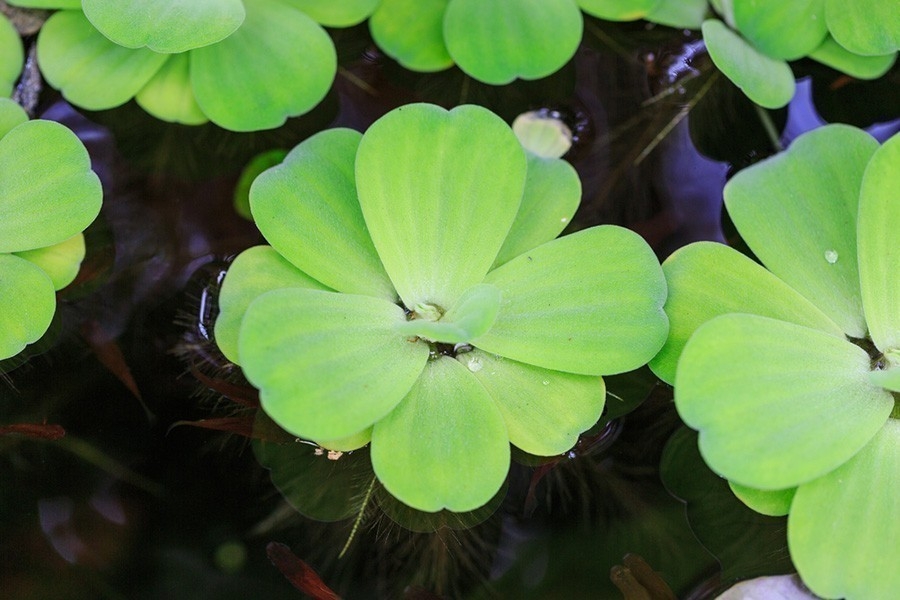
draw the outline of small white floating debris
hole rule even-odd
[[[826,261],[830,264],[835,264],[838,260],[839,257],[837,251],[830,249],[825,251],[824,256]]]

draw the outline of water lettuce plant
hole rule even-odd
[[[14,84],[19,77],[23,67],[24,55],[21,38],[13,25],[4,15],[0,13],[0,57],[4,57],[0,62],[0,97],[7,97],[11,96]]]
[[[788,540],[792,558],[805,583],[818,595],[829,598],[892,598],[900,585],[900,575],[895,566],[900,557],[896,476],[900,468],[900,249],[896,239],[900,226],[900,135],[881,145],[865,132],[845,125],[830,125],[800,136],[785,152],[738,173],[724,189],[726,207],[738,230],[764,267],[727,246],[711,243],[695,243],[677,251],[662,265],[670,288],[666,308],[672,322],[669,340],[650,366],[661,378],[675,385],[675,404],[684,421],[699,432],[699,448],[709,467],[730,481],[734,492],[750,507],[767,514],[788,515]]]
[[[536,79],[547,76],[561,68],[574,54],[581,40],[583,25],[582,11],[596,17],[613,20],[656,19],[656,11],[660,11],[658,22],[682,26],[699,25],[695,1],[680,4],[664,0],[381,0],[368,22],[375,41],[384,52],[411,70],[427,72],[443,70],[455,64],[468,75],[485,83],[499,85],[508,83],[517,78]],[[703,0],[700,16],[705,12],[707,3]]]
[[[44,24],[38,40],[38,57],[43,76],[73,104],[91,110],[114,108],[134,98],[147,112],[163,120],[195,125],[210,121],[226,129],[244,132],[279,127],[287,118],[304,114],[318,104],[329,90],[336,73],[336,52],[330,37],[322,26],[348,26],[365,20],[378,0],[339,2],[321,0],[11,0],[15,6],[61,9]]]
[[[600,226],[554,239],[573,215],[573,206],[535,213],[532,208],[566,195],[540,196],[541,185],[529,184],[527,155],[507,124],[485,108],[465,105],[450,111],[431,105],[413,103],[386,114],[363,134],[347,129],[326,130],[297,145],[281,164],[261,174],[249,190],[252,216],[269,245],[253,247],[236,257],[222,284],[215,337],[224,355],[241,366],[249,381],[260,390],[261,408],[284,430],[332,449],[351,450],[369,443],[374,472],[387,491],[406,504],[421,511],[468,511],[487,503],[504,483],[510,460],[510,443],[532,454],[553,455],[566,451],[600,417],[606,397],[601,376],[631,370],[647,362],[664,342],[669,324],[663,310],[665,282],[653,252],[637,234],[617,226]]]
[[[39,339],[49,327],[56,308],[56,291],[68,285],[75,277],[85,254],[83,231],[99,214],[102,196],[100,181],[91,168],[87,151],[75,135],[59,123],[41,120],[29,121],[25,112],[11,100],[0,98],[0,360],[15,356],[27,345]]]
[[[793,74],[787,61],[808,57],[859,79],[874,79],[886,73],[895,60],[900,41],[900,15],[895,6],[875,0],[848,2],[841,0],[719,0],[711,2],[722,19],[708,19],[701,24],[703,37],[713,63],[754,102],[765,108],[778,108],[787,104],[794,95],[795,83]]]

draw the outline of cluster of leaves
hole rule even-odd
[[[288,118],[306,113],[319,103],[331,87],[337,68],[336,51],[324,26],[344,27],[361,22],[370,14],[378,0],[331,1],[327,0],[98,0],[11,0],[10,4],[23,7],[60,9],[44,25],[38,38],[38,58],[44,78],[73,104],[93,111],[116,107],[134,98],[147,112],[163,120],[195,125],[210,121],[228,130],[249,131],[279,127]]]
[[[100,181],[91,168],[87,151],[74,134],[62,125],[44,120],[29,121],[23,109],[9,99],[0,99],[0,308],[0,359],[12,357],[40,338],[48,329],[56,309],[56,291],[73,282],[85,253],[85,244],[82,232],[99,214],[102,196]]]
[[[865,132],[848,126],[830,125],[800,136],[787,151],[737,174],[723,191],[729,215],[764,267],[727,246],[702,242],[681,248],[662,264],[670,290],[665,308],[671,320],[670,339],[649,365],[663,380],[674,384],[676,408],[684,421],[699,432],[699,449],[712,469],[729,481],[735,494],[756,511],[772,515],[788,515],[788,540],[792,558],[807,585],[821,597],[890,598],[900,585],[896,564],[900,504],[895,485],[900,459],[900,250],[895,238],[900,228],[900,204],[895,196],[900,182],[900,135],[881,145]]]
[[[710,55],[717,67],[756,103],[766,108],[778,108],[786,105],[794,95],[795,83],[788,61],[808,57],[859,79],[875,79],[887,72],[894,63],[900,43],[900,12],[894,4],[873,0],[848,2],[840,0],[710,0],[721,19],[708,19],[702,23],[702,34]]]
[[[387,491],[415,509],[466,511],[482,506],[499,491],[509,469],[510,443],[534,455],[564,453],[599,418],[605,404],[604,376],[644,365],[662,345],[669,327],[663,310],[665,283],[654,253],[637,234],[615,226],[596,227],[555,240],[577,208],[580,186],[572,168],[559,159],[527,154],[503,120],[481,107],[463,106],[448,112],[433,105],[404,105],[380,119],[363,134],[341,128],[320,133],[297,146],[281,164],[259,175],[250,190],[250,207],[255,222],[271,246],[256,246],[237,256],[223,282],[215,331],[218,345],[260,391],[261,407],[284,430],[332,449],[349,450],[369,443],[374,472]]]

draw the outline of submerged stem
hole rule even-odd
[[[353,524],[349,537],[339,553],[338,558],[343,558],[355,537],[364,515],[372,494],[376,480],[376,477],[373,476],[368,486],[357,516]]]

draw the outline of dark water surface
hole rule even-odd
[[[721,217],[721,190],[729,174],[776,151],[755,110],[711,65],[695,35],[637,24],[611,25],[588,19],[582,49],[564,69],[544,80],[491,88],[469,79],[456,69],[432,75],[408,73],[375,52],[364,26],[334,33],[342,65],[332,92],[317,109],[275,131],[239,135],[212,126],[186,127],[156,122],[133,104],[103,113],[77,113],[45,89],[37,111],[72,127],[87,145],[106,189],[102,216],[88,231],[89,254],[78,280],[61,295],[58,318],[27,364],[9,372],[0,388],[0,594],[5,598],[299,598],[298,584],[315,598],[329,598],[325,585],[344,598],[623,598],[609,575],[631,553],[656,572],[678,597],[709,598],[738,578],[793,571],[786,550],[784,519],[764,518],[744,508],[703,464],[692,433],[681,427],[672,402],[672,391],[645,370],[608,379],[607,414],[567,455],[547,460],[517,454],[507,484],[492,504],[472,514],[427,516],[409,511],[374,485],[365,449],[331,460],[308,444],[272,445],[285,436],[254,409],[255,394],[217,353],[210,337],[218,282],[230,256],[262,240],[253,225],[234,214],[231,195],[243,164],[260,151],[289,147],[330,125],[363,129],[388,110],[411,101],[482,104],[509,120],[532,108],[558,111],[577,134],[568,156],[581,177],[585,196],[569,231],[603,223],[624,224],[643,235],[662,259],[679,246],[702,238],[741,244]],[[897,69],[877,83],[847,82],[825,68],[798,62],[797,76],[810,76],[789,110],[768,113],[785,142],[822,122],[809,103],[811,98],[825,117],[864,126],[896,117]],[[323,586],[301,570],[300,560],[320,574]]]

